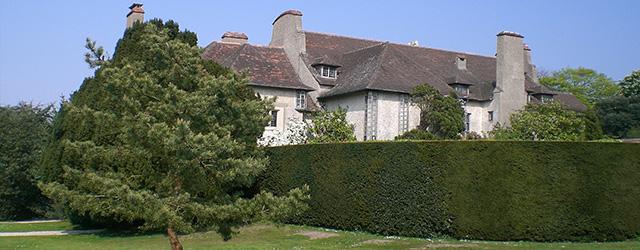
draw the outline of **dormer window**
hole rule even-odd
[[[458,84],[456,84],[453,86],[455,91],[459,98],[464,98],[468,97],[469,93],[469,89],[468,85]]]
[[[333,78],[333,79],[337,78],[337,67],[333,66],[325,65],[321,65],[317,67],[320,76],[327,78]]]

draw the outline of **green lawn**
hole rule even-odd
[[[74,229],[74,226],[67,222],[63,221],[64,222],[57,222],[35,223],[26,224],[20,223],[21,224],[12,223],[0,222],[0,232],[14,232],[35,231],[39,231],[62,230],[69,230]]]
[[[242,228],[240,234],[225,243],[217,234],[211,232],[190,234],[181,236],[185,249],[640,249],[640,239],[622,242],[604,243],[546,243],[512,242],[463,241],[447,239],[427,239],[396,237],[389,238],[365,233],[328,230],[319,228],[290,225],[258,224]],[[60,236],[6,237],[0,237],[0,249],[169,249],[167,237],[161,234],[141,235],[124,235],[112,232],[105,232],[96,234],[84,235]],[[42,228],[49,231],[54,225],[30,224],[35,228]],[[50,223],[57,224],[59,228],[64,229],[72,226],[67,223]],[[312,240],[311,236],[322,237]],[[332,236],[327,238],[321,236]]]

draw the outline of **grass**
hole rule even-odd
[[[0,232],[16,232],[35,231],[39,231],[62,230],[69,230],[74,229],[73,225],[65,221],[60,222],[56,222],[36,223],[30,223],[26,224],[22,223],[8,223],[0,222]]]
[[[640,249],[640,239],[621,242],[601,243],[549,243],[515,242],[465,241],[450,239],[428,239],[397,237],[387,237],[359,232],[338,231],[312,227],[263,223],[242,228],[240,233],[229,241],[225,242],[216,234],[212,232],[196,233],[179,237],[186,249]],[[5,237],[0,237],[0,249],[146,249],[169,249],[168,239],[163,234],[141,234],[125,235],[119,232],[106,232],[96,234],[61,236]],[[33,229],[48,230],[56,226],[43,224],[29,224]],[[299,233],[308,233],[314,236],[332,233],[333,237],[314,239]],[[54,223],[59,228],[67,228],[72,226],[66,222]]]

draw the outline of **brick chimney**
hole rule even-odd
[[[522,52],[524,47],[523,40],[524,36],[514,32],[504,31],[497,34],[496,79],[496,90],[494,96],[494,116],[496,116],[496,121],[503,125],[509,126],[509,118],[511,114],[519,110],[523,109],[527,102],[525,87],[525,53]]]
[[[226,32],[222,35],[221,39],[222,38],[221,42],[223,43],[240,44],[244,44],[248,42],[248,37],[245,33],[239,32]]]
[[[140,22],[140,23],[144,22],[144,13],[143,4],[139,3],[134,3],[129,7],[130,11],[127,15],[127,28],[131,28],[136,22]]]

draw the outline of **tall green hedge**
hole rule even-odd
[[[506,142],[484,141],[442,141],[438,142],[390,142],[322,144],[268,148],[271,166],[260,182],[261,187],[279,194],[308,183],[311,189],[310,209],[301,216],[288,222],[341,229],[370,231],[374,233],[426,237],[437,235],[489,240],[533,240],[537,241],[582,240],[618,240],[637,237],[640,232],[640,144],[572,142]]]

